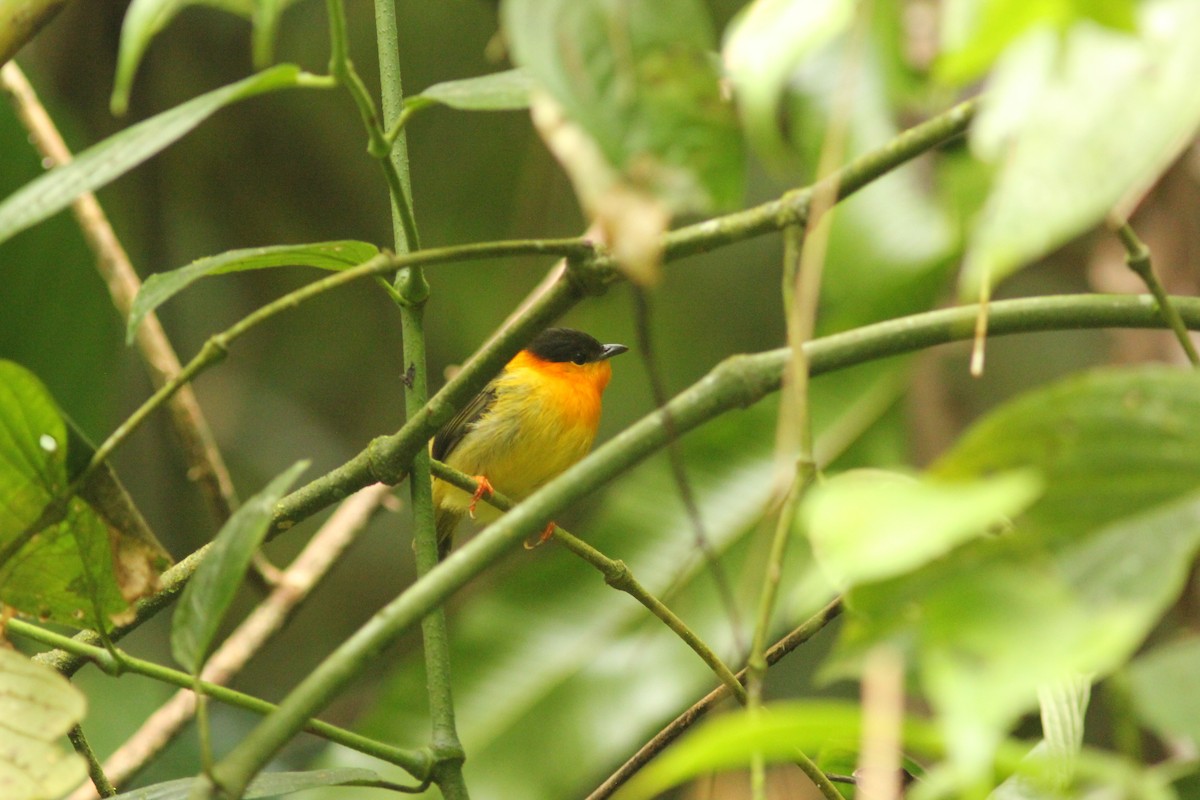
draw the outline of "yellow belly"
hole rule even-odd
[[[478,419],[446,459],[449,465],[470,475],[485,475],[497,490],[514,500],[523,499],[586,455],[592,444],[599,415],[600,395],[593,386],[549,376],[532,376],[509,371],[500,377],[496,385],[497,395],[486,413]],[[434,481],[434,500],[439,507],[458,512],[465,512],[471,495],[439,481]],[[484,512],[485,504],[481,503],[478,509],[486,519],[496,514]]]

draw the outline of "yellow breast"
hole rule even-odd
[[[470,475],[486,475],[498,491],[516,500],[522,499],[579,460],[590,450],[600,417],[601,395],[611,376],[611,368],[606,361],[583,365],[543,361],[524,351],[513,359],[494,383],[495,399],[446,459],[448,464]],[[456,510],[465,510],[470,496],[439,481],[435,483],[435,500],[442,506]]]

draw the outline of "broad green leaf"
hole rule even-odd
[[[931,476],[947,480],[964,480],[1014,469],[1034,468],[1045,482],[1046,491],[1019,522],[1022,528],[1050,538],[1067,539],[1185,495],[1200,485],[1200,374],[1156,365],[1131,368],[1094,370],[1020,396],[980,420],[930,470]]]
[[[799,65],[847,28],[853,16],[854,3],[849,0],[756,0],[744,8],[727,29],[722,51],[727,72],[737,91],[738,109],[748,135],[760,151],[769,157],[778,157],[785,147],[780,121],[780,105]]]
[[[502,19],[515,62],[526,69],[539,86],[532,103],[534,121],[546,143],[565,168],[587,214],[597,220],[607,234],[617,260],[631,277],[644,284],[657,279],[659,238],[673,214],[708,211],[735,206],[741,197],[744,171],[740,140],[732,105],[721,96],[717,67],[709,57],[714,37],[705,7],[696,0],[664,0],[651,4],[628,0],[505,0]]]
[[[1129,665],[1128,674],[1134,707],[1143,721],[1165,742],[1174,743],[1184,739],[1194,746],[1200,742],[1200,694],[1192,690],[1195,685],[1196,676],[1200,674],[1200,637],[1189,637],[1160,646],[1139,657]]]
[[[940,79],[951,83],[962,84],[976,79],[988,69],[1006,47],[1022,35],[1037,27],[1063,32],[1073,25],[1085,21],[1125,32],[1134,32],[1136,28],[1136,0],[956,0],[946,4],[942,13],[958,19],[944,28],[952,32],[951,38],[943,37],[948,49],[935,65],[935,72]]]
[[[938,711],[959,765],[979,770],[1008,725],[1033,705],[1039,687],[1071,673],[1106,673],[1128,658],[1177,595],[1200,540],[1200,501],[1192,493],[1200,482],[1200,378],[1189,371],[1150,369],[1100,371],[1034,392],[997,410],[973,429],[930,472],[958,481],[1021,468],[1039,471],[1046,491],[1016,522],[1016,532],[963,546],[946,558],[900,578],[854,589],[847,599],[851,609],[831,672],[846,674],[868,649],[883,641],[901,646],[916,663],[924,690]]]
[[[424,101],[431,101],[459,110],[482,111],[514,110],[529,108],[529,97],[533,83],[526,69],[512,69],[506,71],[465,79],[442,82],[429,87],[414,97],[405,101],[410,105]]]
[[[894,576],[911,570],[941,556],[963,542],[1000,527],[1008,517],[1019,513],[1035,499],[1041,488],[1036,475],[1022,471],[1009,472],[974,481],[954,482],[920,479],[880,470],[854,470],[838,475],[809,491],[800,513],[816,557],[833,584],[843,591],[857,584]]]
[[[348,240],[299,245],[285,245],[235,250],[197,260],[181,268],[151,275],[145,282],[135,298],[127,323],[127,343],[132,343],[138,327],[146,316],[169,299],[201,278],[226,273],[284,266],[306,266],[336,271],[358,265],[378,254],[378,248],[368,243]]]
[[[89,460],[92,448],[71,432],[48,391],[35,376],[15,363],[0,360],[0,549],[19,548],[0,568],[0,601],[25,614],[76,627],[104,624],[95,613],[117,620],[127,613],[130,601],[156,590],[158,575],[170,561],[109,469],[98,469],[74,496],[66,500],[61,497],[82,464]],[[39,527],[32,539],[27,534]]]
[[[0,242],[62,210],[81,194],[98,189],[142,163],[184,136],[222,107],[259,94],[297,85],[299,70],[295,65],[280,65],[224,87],[209,92],[132,126],[79,153],[69,164],[55,168],[27,184],[0,203]]]
[[[171,636],[172,653],[177,661],[193,673],[198,673],[209,655],[221,623],[242,582],[252,557],[267,534],[275,505],[308,465],[308,461],[300,461],[273,479],[265,488],[245,502],[230,518],[218,533],[210,549],[186,587],[179,601],[173,617]]]
[[[85,716],[86,700],[82,693],[54,669],[34,662],[15,650],[0,648],[0,743],[0,796],[8,800],[58,800],[87,778],[87,765],[82,757],[61,747],[59,740]]]
[[[253,779],[242,796],[246,800],[275,797],[321,787],[371,784],[380,780],[378,774],[372,770],[357,768],[343,768],[297,772],[265,772]],[[195,778],[186,778],[162,783],[115,795],[112,800],[187,800],[195,783]]]
[[[126,11],[122,27],[117,67],[112,97],[110,103],[112,112],[119,116],[126,112],[133,81],[142,58],[151,40],[160,32],[182,11],[191,6],[209,6],[252,19],[254,26],[254,64],[261,70],[270,63],[276,29],[281,11],[296,0],[133,0]]]
[[[1125,219],[1148,188],[1190,140],[1200,122],[1200,87],[1194,79],[1200,72],[1200,49],[1193,46],[1200,34],[1200,5],[1188,0],[1148,0],[1140,5],[1140,34],[1138,38],[1093,25],[1074,25],[1062,37],[1042,27],[1015,41],[996,67],[980,116],[971,132],[971,147],[979,157],[997,167],[993,188],[972,232],[961,281],[962,296],[970,298],[1112,214]]]

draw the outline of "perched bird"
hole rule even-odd
[[[476,478],[480,486],[473,495],[435,478],[433,488],[439,553],[443,558],[450,550],[453,532],[465,512],[473,517],[477,501],[493,489],[519,501],[581,459],[589,451],[599,424],[602,394],[612,377],[609,359],[628,350],[623,344],[602,344],[587,333],[565,328],[550,328],[538,334],[504,369],[433,438],[432,457]],[[552,529],[552,524],[541,534],[544,542]],[[485,513],[494,518],[497,512],[489,508]]]

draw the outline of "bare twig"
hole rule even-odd
[[[192,389],[185,385],[168,403],[173,427],[183,447],[188,478],[197,483],[217,520],[224,523],[236,505],[236,495],[227,469]],[[96,256],[98,269],[108,288],[114,304],[124,320],[142,284],[125,251],[94,194],[89,192],[81,195],[71,206],[89,247]],[[60,133],[23,73],[14,61],[0,67],[0,86],[10,97],[22,123],[30,133],[38,152],[52,165],[66,165],[73,158]],[[154,387],[160,388],[181,372],[180,362],[156,316],[151,312],[137,331],[136,342]]]
[[[390,487],[378,484],[366,488],[344,501],[291,564],[282,572],[279,584],[229,637],[210,659],[201,675],[202,680],[215,684],[225,684],[237,673],[274,633],[278,632],[314,587],[325,575],[389,494]],[[106,760],[104,769],[116,784],[124,783],[141,769],[175,737],[196,711],[196,697],[191,690],[180,690],[144,722],[140,729]],[[98,796],[93,786],[84,785],[71,796],[71,800],[95,800]]]
[[[732,693],[726,684],[722,684],[677,717],[643,746],[585,799],[588,800],[605,800],[609,797],[660,752],[702,718],[720,702]],[[812,637],[842,612],[841,599],[837,598],[773,645],[766,653],[766,665],[773,665]],[[738,680],[744,680],[746,671],[737,672]]]

